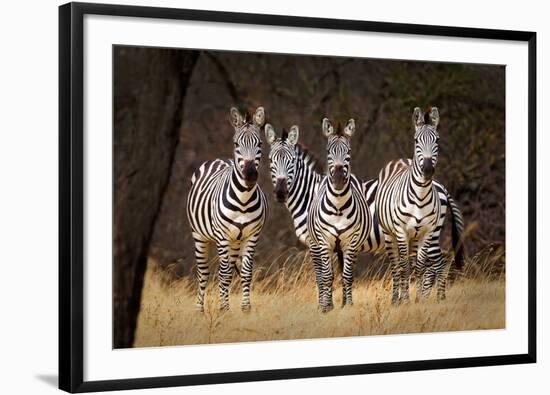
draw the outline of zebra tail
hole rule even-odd
[[[452,229],[452,241],[455,259],[454,258],[456,269],[461,273],[464,263],[464,255],[463,240],[462,240],[464,229],[464,222],[462,214],[458,206],[454,200],[448,192],[447,195],[448,200],[451,211]]]

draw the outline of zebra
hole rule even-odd
[[[333,309],[332,292],[333,275],[332,266],[332,256],[335,251],[342,260],[343,307],[353,304],[352,297],[353,269],[359,252],[371,229],[371,219],[361,183],[351,172],[351,149],[350,140],[355,131],[355,121],[350,119],[343,130],[339,125],[335,131],[328,118],[324,118],[322,124],[323,133],[327,139],[327,155],[328,167],[327,176],[322,179],[317,189],[307,216],[308,241],[315,271],[319,293],[319,305],[321,312],[327,312]]]
[[[437,129],[439,122],[439,110],[435,107],[425,114],[418,106],[413,112],[413,118],[415,149],[413,159],[402,159],[390,162],[379,173],[377,190],[375,199],[377,216],[383,233],[387,252],[392,266],[392,303],[409,300],[410,269],[414,268],[417,287],[416,300],[428,295],[434,281],[437,280],[437,296],[439,300],[445,299],[446,278],[444,274],[445,267],[439,240],[444,218],[449,206],[453,227],[452,232],[456,266],[460,272],[463,261],[463,255],[461,239],[464,225],[460,210],[443,185],[433,180],[438,154],[439,135]]]
[[[240,275],[242,286],[242,300],[241,307],[244,312],[250,310],[250,290],[255,248],[267,216],[268,208],[266,196],[257,184],[259,163],[261,158],[261,143],[260,132],[265,122],[265,112],[263,107],[258,107],[252,118],[241,115],[236,108],[231,108],[230,113],[231,123],[235,130],[233,138],[234,146],[234,159],[217,159],[205,162],[192,175],[192,183],[187,202],[187,214],[195,244],[196,272],[198,287],[196,306],[199,311],[204,311],[204,299],[206,286],[209,275],[208,248],[211,243],[215,243],[219,257],[219,284],[220,310],[229,310],[229,289],[234,269]],[[237,261],[241,258],[241,267],[239,272]]]
[[[289,212],[293,221],[296,236],[301,243],[308,247],[307,215],[315,192],[321,182],[326,176],[317,170],[316,160],[309,151],[299,143],[299,129],[298,125],[293,125],[288,132],[283,128],[281,137],[277,137],[272,124],[265,124],[266,139],[270,146],[269,160],[273,191],[277,201],[285,205]],[[363,183],[363,192],[367,201],[372,223],[371,231],[362,246],[361,252],[368,253],[382,253],[385,249],[384,237],[376,213],[375,197],[378,185],[378,179],[374,178]],[[445,220],[445,214],[450,206],[453,237],[453,248],[455,252],[455,261],[462,260],[461,248],[457,243],[463,227],[462,214],[451,196],[442,185],[434,179],[433,183],[437,190],[441,202],[442,212],[438,226],[442,228]]]

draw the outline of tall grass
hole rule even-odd
[[[503,271],[496,265],[503,260],[504,250],[489,246],[468,260],[463,277],[448,288],[446,301],[436,301],[434,295],[419,303],[411,302],[396,306],[390,304],[391,283],[387,265],[381,255],[354,283],[354,305],[343,309],[339,308],[342,298],[339,272],[335,277],[334,288],[335,309],[326,315],[317,311],[317,293],[311,264],[307,252],[291,249],[271,257],[271,265],[261,265],[255,272],[251,297],[252,311],[245,313],[240,311],[240,281],[235,275],[231,289],[229,312],[220,312],[218,308],[218,292],[216,279],[217,259],[212,260],[211,278],[207,290],[204,313],[195,312],[195,282],[188,276],[177,279],[169,269],[162,269],[151,260],[146,274],[135,344],[136,347],[292,339],[356,336],[503,328],[505,324],[505,285]],[[413,283],[411,296],[416,291]]]

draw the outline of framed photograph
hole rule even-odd
[[[59,206],[59,387],[70,392],[82,392],[527,363],[536,362],[536,33],[528,32],[82,3],[69,3],[59,8],[60,201]]]

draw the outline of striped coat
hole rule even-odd
[[[445,266],[440,246],[439,239],[447,207],[441,203],[447,201],[451,209],[453,224],[453,244],[457,253],[457,265],[462,265],[462,250],[459,244],[463,226],[463,222],[458,208],[444,187],[432,180],[437,161],[439,136],[437,130],[439,119],[438,109],[434,107],[428,114],[423,114],[417,107],[412,115],[415,128],[415,153],[412,160],[398,160],[388,163],[381,171],[378,178],[378,187],[376,195],[376,209],[379,223],[384,235],[386,249],[392,265],[393,288],[392,293],[392,302],[406,301],[409,297],[409,285],[412,269],[416,270],[417,299],[428,294],[434,277],[437,281],[437,292],[440,299],[445,298],[445,287],[446,277],[444,273]],[[425,277],[428,261],[430,269]]]
[[[311,204],[307,220],[308,240],[315,271],[319,294],[319,305],[322,312],[327,312],[333,308],[332,293],[333,274],[332,265],[332,255],[336,251],[342,262],[343,305],[352,305],[352,288],[354,268],[358,255],[371,229],[371,219],[361,183],[351,172],[351,152],[350,139],[355,131],[355,123],[352,119],[348,121],[344,130],[339,129],[335,132],[329,120],[325,118],[323,122],[323,131],[328,141],[327,146],[328,174],[321,182]]]
[[[252,121],[247,120],[235,109],[230,110],[235,131],[234,140],[234,160],[215,160],[204,162],[192,176],[192,183],[187,202],[187,213],[195,244],[195,255],[197,263],[197,277],[198,285],[197,308],[202,311],[204,307],[204,294],[209,274],[208,247],[212,243],[216,246],[220,259],[219,274],[220,309],[229,309],[229,289],[234,269],[241,275],[242,289],[243,294],[241,306],[244,311],[250,309],[250,288],[255,248],[267,216],[268,208],[266,197],[257,184],[259,162],[261,157],[261,146],[260,131],[265,119],[263,107],[259,107],[256,112]],[[238,269],[238,260],[241,260],[241,269]]]

